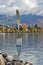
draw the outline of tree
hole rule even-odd
[[[38,25],[36,23],[34,27],[37,29],[37,33],[38,31]]]
[[[38,26],[36,23],[34,27],[37,28]]]

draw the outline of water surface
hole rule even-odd
[[[21,52],[20,53],[20,59],[26,61],[33,63],[33,65],[43,65],[43,33],[28,33],[30,34],[26,33],[21,33],[18,35],[22,38],[22,42],[18,42],[18,44],[21,44],[21,48],[20,46],[18,51],[17,49],[18,49],[16,45],[17,41],[18,33],[5,33],[7,34],[3,33],[0,33],[0,51],[3,52],[7,52],[8,54],[13,56],[14,55],[19,53],[17,51]]]

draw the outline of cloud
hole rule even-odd
[[[16,11],[17,8],[20,12],[20,14],[29,14],[30,13],[39,15],[43,15],[43,0],[24,0],[26,1],[22,0],[0,0],[0,13],[3,14],[15,15]]]

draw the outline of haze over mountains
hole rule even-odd
[[[38,26],[43,26],[43,16],[36,15],[34,14],[35,15],[29,14],[25,14],[27,15],[20,15],[20,23],[22,24],[26,23],[25,24],[33,26],[33,24],[34,26],[37,22]],[[8,24],[12,25],[10,24],[14,25],[16,23],[17,19],[15,15],[11,16],[3,15],[5,14],[0,14],[0,24],[7,25]]]

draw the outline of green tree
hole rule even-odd
[[[36,23],[34,27],[37,28],[38,26]]]
[[[37,33],[38,31],[38,25],[36,23],[34,27],[37,29]]]

